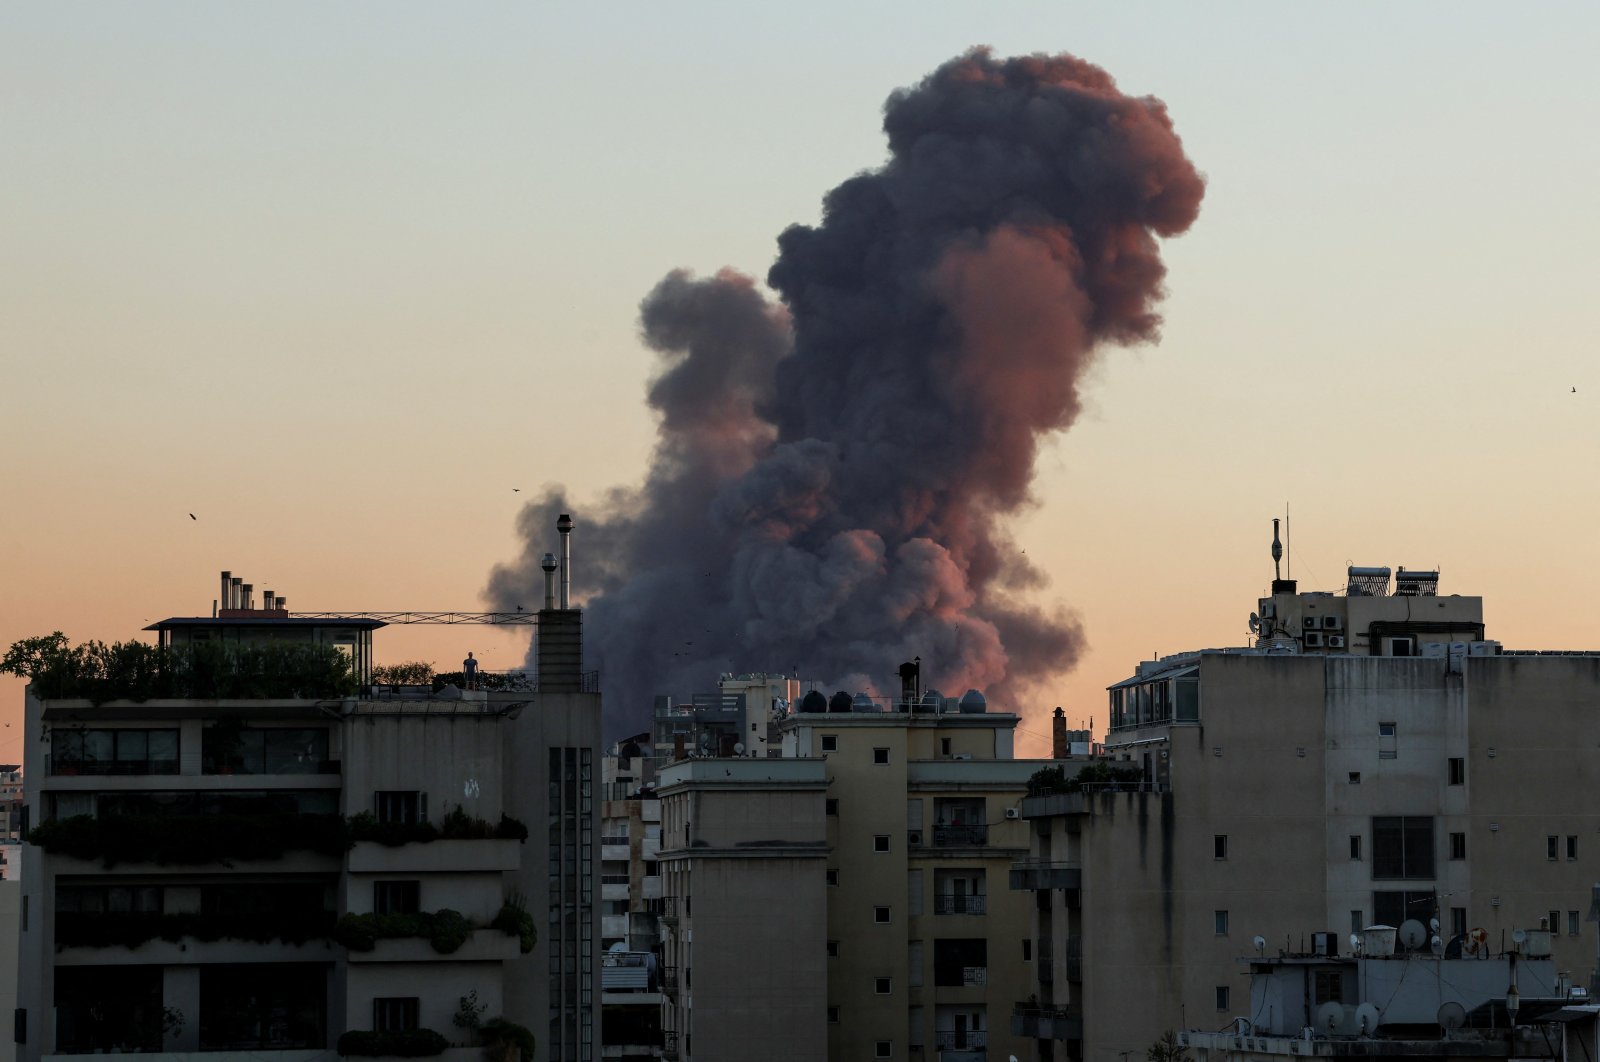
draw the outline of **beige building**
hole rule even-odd
[[[1554,965],[1588,982],[1596,953],[1595,923],[1586,922],[1590,884],[1600,877],[1600,810],[1589,797],[1600,781],[1600,758],[1594,754],[1594,712],[1600,700],[1600,655],[1509,652],[1485,638],[1481,598],[1438,595],[1434,573],[1403,572],[1391,587],[1388,570],[1352,568],[1344,594],[1298,593],[1293,582],[1279,579],[1251,619],[1260,636],[1253,647],[1187,653],[1141,664],[1133,676],[1112,688],[1106,754],[1132,776],[1028,798],[1022,809],[1033,830],[1033,872],[1015,883],[1037,894],[1040,933],[1055,961],[1030,1000],[1020,995],[1013,1027],[1040,1038],[1031,1057],[1117,1060],[1144,1052],[1166,1029],[1215,1028],[1251,1014],[1237,959],[1254,953],[1306,954],[1315,948],[1349,950],[1350,935],[1374,924],[1423,926],[1447,955],[1468,946],[1499,951],[1516,930],[1552,929]]]
[[[102,688],[90,699],[31,683],[26,700],[26,803],[40,831],[24,862],[19,963],[18,1056],[27,1059],[107,1052],[269,1052],[286,1062],[332,1059],[344,1033],[359,1034],[345,1054],[395,1053],[378,1036],[395,1037],[425,1054],[477,1060],[484,1050],[456,1017],[503,1018],[535,1034],[539,1059],[598,1058],[599,922],[597,918],[599,698],[576,653],[579,612],[541,611],[539,684],[498,690],[367,686],[377,619],[295,617],[269,596],[261,608],[227,590],[214,616],[165,620],[150,627],[177,658],[243,667],[302,646],[334,647],[355,667],[358,692],[326,696],[315,674],[259,673],[264,694],[244,699],[145,695],[134,701]]]
[[[1019,810],[1031,774],[1054,761],[1013,760],[1014,714],[991,712],[975,690],[959,700],[917,690],[914,664],[912,674],[901,699],[883,706],[864,696],[807,694],[777,725],[783,758],[690,758],[661,768],[664,948],[669,1000],[665,1010],[669,1052],[684,1060],[743,1059],[765,1049],[788,1057],[973,1062],[1031,1050],[1032,1043],[1010,1031],[1011,1005],[1035,983],[1032,897],[1006,888],[1013,864],[1027,855],[1028,831]]]

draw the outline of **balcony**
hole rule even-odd
[[[987,1030],[936,1030],[934,1034],[936,1048],[941,1052],[983,1051],[987,1046]]]
[[[986,915],[986,894],[945,894],[935,896],[934,905],[936,915]]]
[[[422,937],[389,938],[376,940],[371,951],[348,951],[348,961],[353,964],[372,963],[476,962],[503,962],[520,958],[519,940],[497,929],[474,929],[466,941],[451,953],[441,953],[435,950],[430,940]]]
[[[515,839],[485,838],[440,839],[427,842],[415,842],[392,846],[375,841],[358,841],[348,854],[348,870],[353,873],[495,872],[514,871],[520,867],[522,847]]]
[[[661,924],[665,926],[676,926],[679,920],[677,896],[664,896],[659,899],[660,907],[658,917]]]
[[[661,988],[664,993],[671,996],[676,996],[678,992],[678,970],[676,966],[662,965],[660,969]]]
[[[661,1058],[666,1062],[677,1062],[680,1056],[678,1049],[678,1038],[675,1030],[666,1030],[662,1032],[663,1041],[661,1051]]]
[[[1058,1006],[1018,1003],[1014,1009],[1011,1022],[1011,1031],[1013,1035],[1036,1039],[1063,1041],[1078,1040],[1082,1038],[1082,1022],[1080,1018],[1070,1013],[1066,1007]]]
[[[965,847],[984,846],[988,844],[988,828],[986,823],[961,825],[937,825],[932,828],[932,842],[934,847]]]
[[[1027,859],[1013,862],[1009,872],[1009,885],[1012,890],[1081,889],[1081,868],[1077,862],[1039,859]]]

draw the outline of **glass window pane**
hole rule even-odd
[[[148,758],[154,762],[176,762],[178,758],[179,730],[157,730],[149,732],[148,741]]]
[[[147,732],[140,730],[122,730],[115,732],[116,760],[126,763],[141,763],[148,758],[148,741]]]
[[[86,761],[101,763],[113,762],[114,756],[114,733],[108,730],[89,730],[83,732],[84,757]]]

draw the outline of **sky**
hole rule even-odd
[[[1104,689],[1151,655],[1246,641],[1246,617],[1271,578],[1271,517],[1292,514],[1290,564],[1303,589],[1340,589],[1346,564],[1440,568],[1442,592],[1484,595],[1488,635],[1516,648],[1600,648],[1585,602],[1600,593],[1596,497],[1600,212],[1594,201],[1600,12],[1593,4],[1220,5],[1027,3],[743,4],[154,4],[0,5],[0,645],[60,628],[74,639],[125,639],[160,617],[208,613],[223,568],[308,610],[480,609],[489,569],[520,551],[514,520],[528,493],[563,483],[575,499],[575,587],[583,583],[583,500],[640,480],[656,435],[643,397],[655,365],[638,332],[638,302],[669,270],[766,272],[786,225],[813,222],[829,188],[884,161],[883,99],[976,44],[1002,55],[1069,52],[1104,67],[1127,93],[1159,96],[1208,186],[1198,221],[1162,249],[1169,270],[1160,343],[1101,352],[1078,423],[1046,444],[1016,540],[1050,579],[1036,599],[1076,614],[1090,648],[1042,701],[1019,705],[1024,753],[1043,753],[1050,709],[1105,727]],[[406,626],[378,632],[378,658],[454,665],[470,648],[492,669],[518,665],[526,642],[505,629]],[[21,762],[21,683],[0,681],[0,761]],[[739,670],[784,670],[787,661],[746,661]]]

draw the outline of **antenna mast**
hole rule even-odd
[[[1277,518],[1273,518],[1273,539],[1271,549],[1271,554],[1274,564],[1274,583],[1281,581],[1280,563],[1283,555],[1283,548],[1279,536],[1279,526],[1280,522]]]

